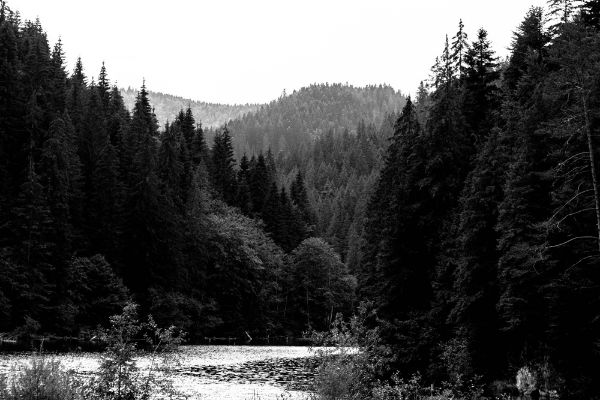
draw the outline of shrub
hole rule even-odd
[[[0,399],[5,400],[147,400],[151,398],[174,398],[183,397],[173,388],[170,374],[178,361],[178,350],[183,338],[182,334],[178,333],[174,327],[160,328],[151,317],[144,323],[139,322],[137,316],[137,305],[130,303],[123,308],[122,314],[110,317],[110,328],[99,332],[100,336],[107,346],[106,350],[102,355],[102,361],[97,375],[84,381],[77,379],[71,371],[66,372],[58,361],[49,359],[43,355],[34,356],[30,364],[22,367],[15,365],[8,377],[0,377]],[[143,344],[150,361],[141,369],[137,368],[136,357],[142,353],[137,344]]]
[[[322,346],[317,353],[320,362],[316,377],[315,390],[319,398],[329,400],[369,398],[373,387],[377,384],[378,377],[382,374],[390,356],[390,349],[382,344],[378,328],[371,329],[367,327],[366,320],[374,316],[371,303],[361,303],[356,314],[346,323],[338,313],[330,331],[323,333],[313,333],[313,340],[316,345]]]
[[[0,397],[4,400],[83,400],[81,382],[74,377],[72,373],[64,370],[59,362],[55,360],[49,359],[43,355],[36,355],[28,364],[20,366],[14,366],[9,376],[0,380]]]
[[[445,361],[454,368],[455,377],[452,383],[444,383],[439,387],[423,384],[420,374],[416,373],[409,379],[403,379],[398,371],[391,371],[389,366],[392,356],[390,348],[382,342],[378,328],[367,328],[367,320],[374,317],[371,303],[362,303],[355,315],[346,322],[338,315],[329,332],[313,334],[314,343],[323,347],[317,352],[320,361],[315,384],[315,391],[318,398],[325,400],[417,400],[423,399],[434,400],[484,400],[482,386],[475,381],[462,379],[459,368],[454,367],[456,360],[451,359],[458,354],[464,354],[464,344],[457,341],[449,344]],[[464,365],[462,358],[458,365]]]
[[[121,314],[110,318],[110,328],[101,332],[100,336],[107,345],[107,349],[103,354],[98,375],[90,380],[85,387],[86,399],[99,400],[145,400],[158,395],[168,398],[180,397],[174,389],[169,375],[173,365],[177,363],[179,346],[183,340],[183,336],[177,333],[174,327],[159,328],[150,316],[147,323],[139,323],[137,316],[137,305],[128,302]],[[138,343],[142,343],[148,348],[150,359],[149,364],[143,371],[137,367],[135,357],[139,354]]]

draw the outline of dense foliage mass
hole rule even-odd
[[[408,101],[399,118],[375,189],[368,206],[359,284],[360,295],[374,300],[383,323],[382,336],[394,348],[389,370],[398,370],[406,378],[418,370],[426,381],[463,380],[483,376],[485,382],[513,379],[526,368],[533,374],[542,393],[556,391],[564,398],[597,399],[600,388],[598,341],[600,337],[600,276],[599,272],[600,214],[597,172],[600,90],[600,35],[598,21],[599,1],[587,1],[581,10],[572,1],[552,1],[554,26],[546,28],[544,10],[533,7],[515,32],[511,54],[506,63],[498,63],[483,28],[471,43],[465,42],[462,25],[453,40],[449,40],[434,66],[430,92],[422,92],[415,103]]]
[[[227,104],[211,103],[183,98],[181,97],[148,90],[148,96],[157,119],[161,125],[170,120],[182,109],[190,107],[195,117],[206,127],[219,127],[233,119],[239,118],[248,113],[258,111],[260,104],[239,104],[231,105]],[[127,110],[132,110],[137,97],[138,91],[133,88],[129,87],[126,89],[119,89]]]
[[[173,116],[172,121],[160,129],[145,86],[141,87],[131,113],[126,108],[120,91],[109,83],[106,67],[102,66],[97,80],[86,78],[80,59],[71,75],[66,73],[61,42],[51,50],[39,22],[23,22],[2,1],[0,17],[0,330],[21,336],[48,333],[74,335],[102,324],[130,298],[139,303],[143,312],[151,312],[159,323],[174,324],[188,332],[192,342],[209,335],[222,335],[264,337],[280,335],[298,336],[309,328],[325,329],[337,311],[349,311],[356,283],[330,245],[311,236],[314,231],[313,215],[301,173],[288,186],[277,183],[274,158],[270,152],[242,158],[238,168],[230,134],[227,128],[216,130],[210,147],[190,108]]]

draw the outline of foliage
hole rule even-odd
[[[374,322],[373,304],[361,303],[356,313],[347,322],[343,319],[341,314],[337,314],[328,331],[313,334],[313,341],[316,346],[321,346],[317,353],[320,362],[317,374],[316,392],[319,397],[326,399],[355,399],[370,398],[371,390],[378,384],[378,380],[385,372],[392,355],[390,349],[382,341],[378,327],[371,328],[368,326]]]
[[[43,354],[34,356],[27,365],[19,366],[13,366],[7,378],[0,378],[0,397],[4,400],[84,400],[82,384],[74,375],[72,371],[65,371],[59,362],[49,358]]]
[[[175,398],[179,395],[174,389],[169,375],[177,362],[178,349],[183,340],[183,336],[172,326],[168,328],[160,328],[150,316],[147,323],[139,323],[137,316],[137,305],[129,302],[123,309],[121,314],[112,316],[110,320],[110,328],[100,331],[100,337],[107,347],[103,353],[98,374],[84,385],[86,399],[101,400],[148,399],[157,395],[169,398]],[[137,365],[136,358],[139,354],[139,343],[143,343],[147,349],[150,362],[141,369]]]

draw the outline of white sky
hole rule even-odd
[[[109,78],[122,87],[139,87],[145,77],[148,89],[204,101],[228,103],[267,102],[278,97],[284,88],[289,92],[312,83],[339,82],[357,85],[387,83],[405,93],[414,93],[419,82],[427,77],[436,56],[441,53],[446,33],[453,37],[461,17],[471,40],[480,26],[486,29],[498,55],[505,56],[514,31],[531,5],[545,5],[544,0],[200,0],[8,0],[8,5],[27,19],[39,17],[52,45],[61,36],[70,71],[77,57],[81,55],[87,76],[97,76],[101,63],[105,61]]]

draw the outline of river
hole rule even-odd
[[[310,390],[314,376],[314,360],[315,350],[308,347],[272,346],[182,346],[182,352],[174,379],[174,386],[191,399],[216,400],[277,400],[298,400],[310,397]],[[66,369],[71,369],[83,376],[92,374],[97,370],[101,354],[93,353],[64,353],[50,356],[60,361]],[[0,373],[9,373],[14,366],[25,363],[33,356],[29,352],[16,354],[0,354]],[[143,356],[136,361],[142,371],[148,361]]]

